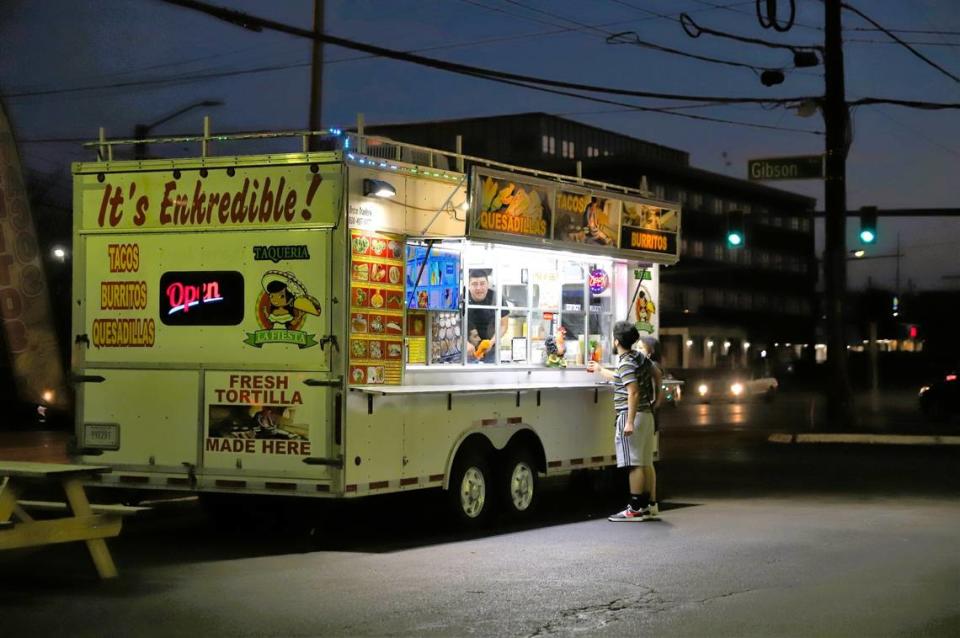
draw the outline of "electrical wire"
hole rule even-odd
[[[841,6],[865,20],[894,40],[914,55],[943,74],[956,82],[960,83],[960,77],[948,71],[915,49],[892,32],[884,27],[861,11],[846,2],[842,2]]]
[[[782,33],[789,31],[794,24],[796,15],[796,9],[795,0],[788,0],[790,10],[788,19],[782,24],[778,21],[776,13],[777,12],[778,0],[766,0],[767,15],[764,16],[761,6],[762,0],[756,0],[755,4],[756,10],[756,15],[759,23],[762,28],[767,29],[772,28],[776,31]]]
[[[683,13],[680,17],[681,26],[683,26],[685,32],[692,38],[697,38],[702,34],[707,34],[722,38],[729,39],[750,44],[754,44],[776,49],[785,49],[794,52],[801,50],[823,50],[823,45],[796,45],[776,43],[761,39],[738,35],[720,31],[698,25],[687,13]]]
[[[755,65],[695,54],[670,47],[663,46],[640,38],[636,32],[628,32],[616,33],[590,26],[578,21],[555,13],[532,7],[528,7],[517,0],[503,0],[503,1],[529,11],[553,17],[597,32],[605,38],[608,44],[627,44],[678,56],[710,63],[741,68],[745,68],[754,72],[760,72],[764,69]],[[633,34],[633,40],[622,40],[621,37],[628,34]]]
[[[916,46],[934,46],[955,48],[960,47],[960,43],[956,42],[915,41],[907,41],[908,44]],[[899,43],[888,40],[880,40],[857,38],[847,38],[843,41],[847,43],[880,44],[887,45],[898,45]]]
[[[943,110],[960,109],[960,103],[937,103],[921,101],[896,99],[890,98],[873,98],[867,97],[848,102],[848,106],[875,105],[881,105],[885,104],[919,109],[924,110]]]
[[[543,78],[501,71],[441,60],[364,43],[324,33],[316,33],[312,31],[193,0],[162,0],[169,4],[201,12],[237,25],[256,30],[269,29],[308,39],[319,39],[324,43],[374,54],[390,59],[398,60],[459,74],[505,83],[518,82],[596,93],[667,100],[700,102],[711,101],[720,104],[793,104],[815,98],[807,97],[773,98],[747,96],[743,97],[688,95],[612,88]]]
[[[955,36],[960,35],[960,31],[936,30],[893,29],[888,29],[872,27],[857,27],[855,28],[848,28],[844,30],[848,31],[871,32],[898,33],[912,34],[935,35]]]
[[[599,103],[624,107],[624,110],[633,111],[649,112],[696,120],[753,128],[818,135],[823,135],[823,132],[738,121],[677,112],[668,108],[648,107],[592,96],[588,96],[566,91],[541,87],[518,81],[503,80],[504,83],[552,94],[586,100]]]

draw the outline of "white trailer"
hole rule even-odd
[[[615,465],[610,387],[585,370],[591,356],[613,364],[609,333],[614,321],[628,318],[649,335],[658,330],[658,265],[678,260],[680,207],[621,187],[333,130],[326,135],[332,151],[136,161],[105,160],[74,164],[74,378],[77,385],[76,454],[82,461],[114,468],[100,483],[109,487],[208,493],[269,494],[345,498],[429,488],[449,489],[456,512],[467,521],[480,521],[498,504],[518,514],[530,510],[536,499],[538,477]]]

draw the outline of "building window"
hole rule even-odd
[[[711,211],[715,214],[722,214],[724,211],[724,203],[722,199],[718,198],[714,198],[712,202]]]
[[[770,254],[766,251],[758,251],[759,255],[759,262],[762,267],[768,267],[770,264]]]
[[[722,245],[718,243],[712,245],[712,249],[713,259],[718,261],[722,261],[724,256],[724,249]]]
[[[543,154],[551,155],[555,155],[556,150],[555,145],[555,136],[542,135],[542,150]]]
[[[692,206],[696,209],[702,209],[703,205],[703,195],[699,193],[692,193]]]
[[[693,243],[693,256],[702,258],[704,254],[704,242],[700,240],[695,240]]]
[[[751,249],[747,248],[743,248],[741,251],[741,264],[749,266],[752,262],[752,254]]]
[[[689,244],[688,240],[685,238],[681,240],[681,254],[685,254],[689,252]]]
[[[800,219],[800,230],[805,233],[810,232],[810,220],[805,217]]]
[[[662,184],[654,185],[653,190],[654,194],[657,199],[664,200],[666,196],[665,188]]]
[[[784,261],[783,256],[779,253],[774,253],[772,259],[772,265],[775,270],[779,270],[783,269],[784,265]]]
[[[680,204],[686,204],[688,200],[688,192],[684,189],[678,189],[677,191],[676,198]]]
[[[752,210],[752,205],[748,203],[744,203],[741,205],[741,209],[744,214],[747,215],[751,214]]]
[[[799,217],[794,216],[789,217],[789,226],[791,230],[799,231],[801,226]]]

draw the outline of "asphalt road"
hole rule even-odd
[[[437,494],[402,495],[338,503],[304,503],[245,499],[235,509],[238,519],[219,525],[194,501],[160,508],[129,522],[120,538],[110,541],[122,576],[117,582],[98,583],[82,546],[68,545],[28,554],[0,555],[0,636],[75,636],[383,636],[960,636],[960,477],[956,447],[773,445],[765,438],[798,417],[793,402],[744,406],[741,421],[734,406],[685,406],[663,416],[663,459],[659,467],[663,513],[661,522],[609,523],[606,516],[624,505],[622,476],[608,484],[593,477],[541,483],[543,497],[536,515],[524,522],[498,520],[490,529],[470,534],[450,527]]]

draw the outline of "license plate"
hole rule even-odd
[[[120,446],[120,426],[116,423],[84,423],[84,428],[83,447],[110,450],[118,450]]]

